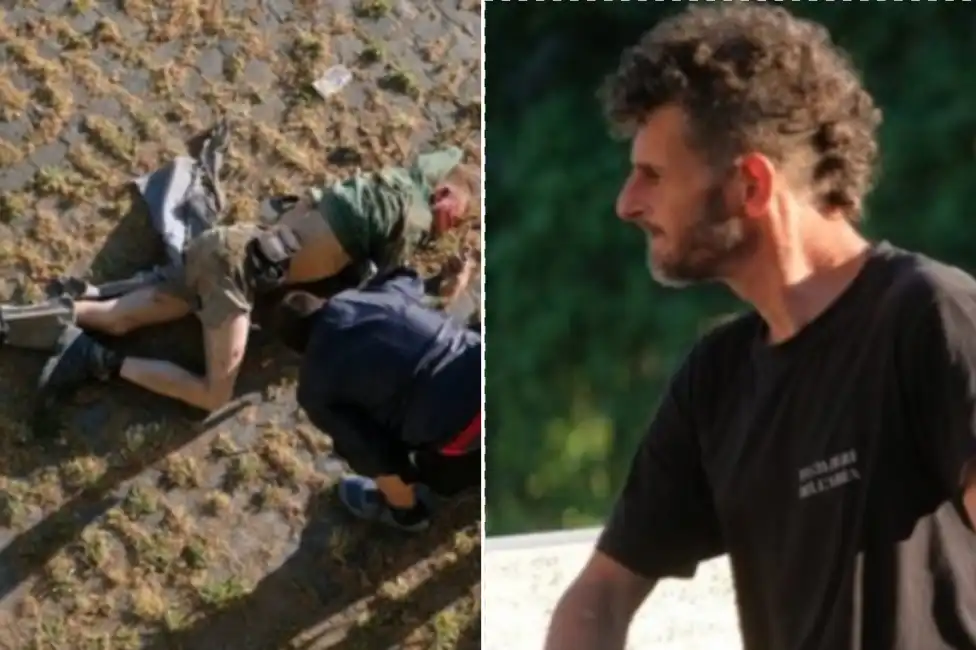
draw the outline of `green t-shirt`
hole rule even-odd
[[[351,177],[320,188],[314,188],[310,192],[320,211],[328,220],[340,243],[354,261],[371,260],[381,269],[404,263],[422,241],[429,236],[433,220],[429,206],[430,196],[435,186],[460,163],[463,155],[460,149],[451,147],[426,154],[420,155],[410,168],[390,167],[374,172],[365,173],[358,171]]]

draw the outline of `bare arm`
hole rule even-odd
[[[229,317],[218,327],[205,329],[204,334],[207,373],[206,382],[206,400],[211,410],[216,410],[231,400],[246,350],[250,329],[250,315],[245,313],[236,313]]]
[[[702,460],[694,419],[688,415],[695,411],[694,388],[698,387],[706,399],[712,394],[694,382],[698,353],[693,352],[670,382],[656,413],[636,452],[623,487],[597,543],[595,552],[580,575],[562,597],[553,615],[548,634],[546,650],[623,650],[633,616],[659,579],[667,577],[691,577],[700,561],[723,553],[724,545]]]
[[[234,385],[244,357],[250,326],[250,320],[248,314],[238,312],[228,318],[217,328],[204,328],[204,340],[206,352],[207,376],[200,377],[168,361],[131,357],[125,359],[120,375],[128,381],[159,394],[176,399],[209,412],[222,408],[233,396]]]
[[[623,650],[630,625],[634,614],[652,590],[655,582],[634,573],[605,554],[596,551],[578,577],[562,596],[552,616],[544,650]]]
[[[468,248],[459,254],[450,256],[436,275],[425,280],[425,304],[430,307],[449,311],[454,304],[468,288],[480,263]]]
[[[460,267],[452,269],[453,273],[449,273],[443,280],[439,289],[439,294],[444,303],[445,309],[453,305],[468,287],[473,277],[477,266],[477,262],[474,258],[470,257],[465,254],[456,264]]]

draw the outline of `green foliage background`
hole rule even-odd
[[[612,204],[626,172],[626,145],[607,136],[594,92],[602,77],[616,65],[622,49],[664,16],[681,9],[685,3],[533,2],[486,2],[486,150],[488,214],[486,255],[488,440],[488,535],[599,524],[607,513],[666,378],[708,321],[740,307],[718,287],[671,291],[653,285],[645,268],[642,236],[616,220]],[[882,176],[868,206],[867,233],[968,268],[976,268],[976,164],[976,78],[970,63],[976,28],[976,14],[961,3],[792,3],[788,9],[823,22],[839,43],[849,50],[884,111]]]

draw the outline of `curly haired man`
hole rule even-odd
[[[701,560],[729,554],[745,650],[933,650],[976,647],[976,467],[976,282],[970,275],[918,254],[864,238],[857,227],[875,167],[880,113],[849,61],[821,26],[792,16],[787,10],[753,3],[718,3],[689,9],[657,26],[626,52],[618,70],[606,82],[604,95],[609,121],[631,140],[631,170],[616,201],[619,218],[644,232],[652,276],[669,285],[722,282],[754,309],[704,335],[676,371],[633,460],[631,470],[590,560],[562,597],[552,617],[546,647],[552,650],[621,650],[634,613],[661,578],[692,576]]]

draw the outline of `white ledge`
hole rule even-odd
[[[599,528],[573,531],[487,538],[485,544],[483,608],[486,643],[485,650],[541,650],[551,612],[560,595],[579,571],[592,550]],[[701,565],[693,580],[663,580],[638,613],[628,638],[627,650],[741,650],[741,640],[727,560],[723,557]]]

